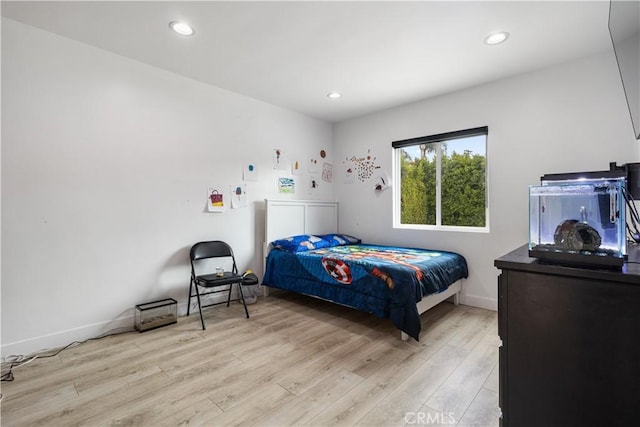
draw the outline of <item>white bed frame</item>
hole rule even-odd
[[[265,262],[270,249],[269,243],[275,240],[301,234],[325,234],[338,232],[338,202],[332,201],[278,200],[265,199],[265,239],[263,247],[263,253]],[[417,305],[418,312],[421,314],[443,301],[452,297],[454,305],[459,305],[459,295],[461,288],[461,281],[459,280],[448,287],[446,291],[424,297]],[[408,335],[401,331],[401,340],[408,340]],[[263,286],[264,295],[268,297],[268,287]]]

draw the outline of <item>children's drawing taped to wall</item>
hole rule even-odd
[[[213,187],[208,188],[208,199],[207,204],[209,212],[223,212],[227,209],[223,198],[223,194]]]

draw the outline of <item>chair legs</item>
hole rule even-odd
[[[193,288],[195,288],[198,305],[199,312],[202,326],[202,330],[206,330],[202,309],[201,299],[199,291],[199,287],[192,278],[190,282],[189,294],[187,312],[187,316],[191,315],[190,314],[190,308],[192,293]],[[241,283],[237,283],[240,297],[244,307],[246,318],[250,318],[248,311],[245,300],[243,292]],[[227,307],[229,307],[231,300],[231,296],[233,284],[229,284],[229,291],[227,297]]]
[[[190,303],[192,295],[193,278],[191,278],[190,283],[188,299],[187,316],[189,316],[190,312]]]
[[[246,318],[249,318],[249,315],[245,300],[242,288],[242,284],[240,283],[238,283],[239,292],[244,308],[246,314]]]
[[[202,331],[206,329],[202,311],[202,307],[201,300],[197,283],[195,284],[194,285],[196,290],[196,294],[198,303],[199,312],[201,320],[202,327]]]
[[[227,307],[229,307],[231,299],[231,295],[233,286],[233,284],[230,284],[229,286],[229,290],[227,300]]]
[[[195,286],[198,307],[201,320],[202,328],[204,330],[206,329],[204,321],[202,312],[201,301],[198,287],[193,278],[191,278],[189,291],[187,311],[187,316],[191,315],[190,314],[191,299],[193,295],[192,296],[192,291]]]

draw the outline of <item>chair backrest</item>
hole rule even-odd
[[[191,248],[190,253],[191,260],[198,260],[207,258],[224,257],[233,257],[233,253],[231,247],[226,243],[222,241],[205,241],[194,244]]]
[[[213,258],[226,257],[231,258],[233,265],[232,273],[237,275],[237,270],[235,258],[231,247],[226,242],[220,241],[202,241],[204,242],[199,242],[193,245],[190,250],[190,256],[192,267],[194,262],[195,261]]]

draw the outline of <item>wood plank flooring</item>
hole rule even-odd
[[[104,425],[175,426],[182,425],[303,426],[407,426],[418,425],[497,426],[499,414],[497,384],[497,317],[495,312],[445,302],[423,314],[421,340],[402,342],[390,321],[326,302],[293,294],[275,293],[249,306],[251,318],[246,320],[241,305],[211,307],[205,310],[206,331],[201,331],[198,314],[180,318],[178,324],[143,333],[130,333],[88,342],[65,350],[53,358],[40,359],[14,370],[15,381],[2,383],[1,426],[92,426]]]

